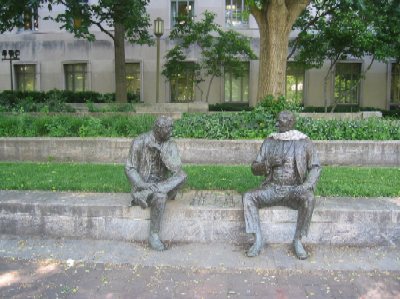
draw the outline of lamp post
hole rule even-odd
[[[13,91],[13,80],[12,65],[12,61],[16,60],[20,60],[19,56],[20,54],[20,50],[2,50],[2,57],[3,55],[2,61],[7,60],[11,61],[10,62],[10,71],[11,91]],[[8,53],[8,58],[7,56]]]
[[[159,90],[160,70],[160,39],[164,32],[164,20],[159,17],[154,20],[154,35],[156,36],[157,40],[157,45],[156,43],[157,49],[157,58],[156,65],[157,63],[156,70],[156,103],[160,102],[159,101]]]

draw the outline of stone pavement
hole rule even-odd
[[[207,244],[195,244],[169,243],[167,252],[152,252],[146,244],[115,241],[26,238],[4,235],[0,237],[0,298],[279,298],[400,298],[400,251],[398,245],[367,247],[316,245],[307,245],[311,255],[307,261],[300,261],[295,258],[288,244],[267,244],[259,257],[247,258],[244,254],[245,246],[219,243]]]

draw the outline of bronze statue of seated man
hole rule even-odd
[[[181,166],[181,162],[177,146],[171,138],[173,123],[172,118],[161,116],[156,121],[152,131],[146,133],[139,136],[133,140],[130,148],[129,155],[125,167],[125,172],[128,179],[132,186],[131,197],[132,195],[132,205],[139,205],[144,209],[150,206],[150,231],[148,240],[150,247],[156,250],[161,251],[165,249],[165,245],[161,242],[159,234],[161,227],[161,223],[167,199],[174,199],[178,190],[186,180],[186,175]]]
[[[278,116],[276,126],[279,133],[273,133],[265,139],[256,158],[251,167],[253,174],[259,176],[265,176],[265,180],[258,189],[243,193],[243,203],[246,232],[254,234],[255,242],[247,252],[248,257],[258,256],[263,246],[262,235],[259,216],[259,208],[274,206],[287,206],[298,211],[297,223],[293,243],[294,252],[299,259],[305,259],[309,256],[304,248],[301,240],[308,232],[315,204],[315,200],[313,192],[320,174],[321,167],[312,142],[305,134],[293,129],[295,124],[295,115],[288,111],[283,111]]]

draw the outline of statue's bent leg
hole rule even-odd
[[[259,255],[263,245],[262,235],[261,230],[259,216],[259,207],[257,196],[257,191],[251,191],[243,194],[243,203],[244,215],[245,221],[246,233],[250,233],[254,234],[255,238],[255,242],[247,252],[247,256],[251,257]]]
[[[161,251],[165,249],[164,245],[161,241],[159,235],[161,228],[161,223],[163,216],[165,208],[166,201],[167,199],[167,195],[163,193],[155,193],[151,199],[150,208],[151,206],[150,215],[150,228],[149,241],[149,245],[155,250]]]
[[[312,216],[314,209],[315,203],[315,199],[314,195],[311,191],[307,191],[299,195],[298,202],[298,215],[296,229],[294,238],[293,243],[294,250],[296,255],[299,259],[307,259],[308,255],[303,246],[301,242],[302,237],[307,235],[311,221]]]

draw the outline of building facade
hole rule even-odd
[[[75,91],[94,91],[102,93],[109,93],[115,91],[114,74],[114,49],[112,40],[96,28],[91,28],[97,39],[92,42],[76,38],[71,34],[59,28],[59,24],[43,18],[50,14],[46,7],[35,11],[27,10],[23,17],[24,26],[0,36],[0,49],[19,49],[21,59],[13,62],[12,68],[14,88],[20,90],[38,90],[65,89]],[[326,81],[326,92],[324,92],[324,79],[329,68],[328,62],[320,69],[305,70],[291,61],[288,62],[286,78],[286,91],[289,98],[295,97],[301,100],[305,106],[324,106],[325,102],[329,105],[335,102],[341,105],[349,105],[387,109],[400,106],[400,66],[394,62],[384,63],[375,61],[365,77],[360,76],[370,63],[370,57],[359,60],[348,59],[338,63],[333,73]],[[171,29],[181,16],[191,16],[199,19],[206,10],[216,13],[216,21],[222,28],[233,29],[251,38],[251,44],[255,54],[259,53],[259,32],[254,18],[246,11],[243,0],[152,0],[148,6],[151,22],[159,16],[164,20],[165,28],[160,45],[162,67],[164,54],[174,45],[168,38]],[[132,45],[126,42],[126,71],[128,91],[137,95],[143,102],[154,103],[156,98],[156,47]],[[227,102],[256,104],[259,61],[244,61],[246,73],[240,78],[236,78],[226,69],[222,78],[214,78],[208,100],[209,104]],[[170,102],[205,101],[205,95],[208,84],[207,80],[196,86],[193,75],[189,67],[187,72],[182,73],[176,81],[170,83],[161,75],[160,86],[160,102]],[[11,89],[9,62],[3,61],[0,65],[0,90]],[[197,49],[193,48],[187,61],[188,65],[199,59]],[[56,15],[63,7],[54,7],[52,14]]]

